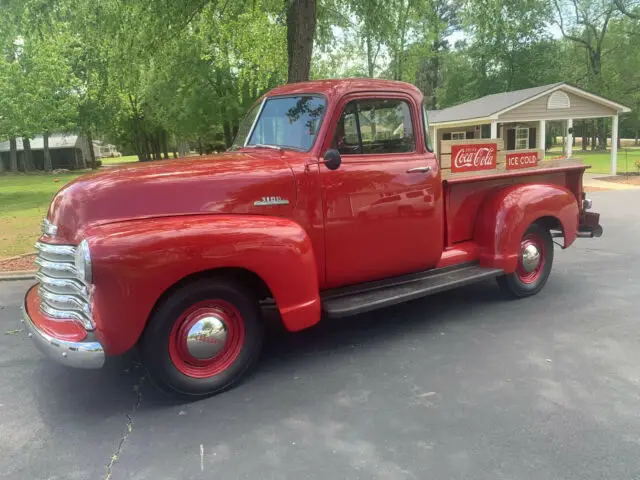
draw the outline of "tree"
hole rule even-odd
[[[600,0],[571,0],[570,5],[561,4],[559,0],[554,0],[557,16],[557,23],[565,39],[575,43],[585,50],[588,68],[587,88],[595,93],[602,93],[604,85],[602,79],[602,63],[604,42],[611,21],[619,11],[614,2],[604,2]],[[598,149],[606,151],[606,128],[605,121],[601,117],[598,121]]]
[[[316,0],[288,0],[287,19],[287,42],[288,64],[288,83],[304,81],[309,80],[314,37],[317,19],[316,4]]]
[[[458,1],[446,0],[427,0],[420,12],[421,22],[420,29],[424,37],[424,46],[419,57],[415,78],[415,83],[425,96],[425,103],[429,109],[435,109],[438,104],[437,92],[442,83],[441,79],[442,59],[443,53],[449,49],[449,37],[458,26],[457,10],[459,6]]]
[[[630,18],[636,20],[640,19],[640,3],[636,0],[612,0],[620,12]]]

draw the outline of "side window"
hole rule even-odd
[[[338,123],[336,129],[331,147],[337,149],[342,154],[356,154],[361,152],[361,148],[358,131],[357,122],[357,105],[354,100],[346,106]]]
[[[415,143],[410,109],[408,103],[402,100],[392,99],[378,99],[374,100],[358,101],[358,115],[362,144],[362,153],[366,154],[411,152],[415,150]]]
[[[415,142],[410,107],[406,101],[395,99],[373,99],[353,101],[347,104],[337,125],[331,147],[338,149],[341,154],[357,154],[396,153],[411,152],[415,150]]]

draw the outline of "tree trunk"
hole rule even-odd
[[[289,0],[289,4],[287,12],[287,41],[288,63],[288,83],[294,83],[309,80],[313,43],[316,27],[316,0]]]
[[[606,124],[604,118],[598,118],[598,133],[597,131],[598,138],[598,148],[597,146],[598,151],[607,151],[607,143]]]
[[[176,148],[177,147],[173,146],[172,147],[173,158],[176,159],[178,158],[178,154],[176,150]]]
[[[156,156],[159,161],[160,159],[161,161],[162,157],[161,134],[159,130],[158,131],[157,129],[154,137],[155,141],[154,145],[156,150]]]
[[[584,153],[585,152],[587,151],[588,139],[588,123],[585,119],[582,123],[582,142],[581,149]]]
[[[93,143],[91,131],[88,128],[85,135],[87,140],[89,152],[89,167],[93,169],[97,169],[97,165]]]
[[[53,170],[53,168],[50,151],[49,146],[49,135],[46,131],[43,135],[43,145],[44,163],[43,167],[46,172],[49,172]]]
[[[10,137],[10,155],[9,170],[13,172],[17,172],[18,170],[17,144],[16,137]]]
[[[143,149],[144,157],[144,161],[150,161],[152,156],[151,151],[152,151],[149,147],[150,143],[149,141],[149,137],[146,131],[146,129],[143,129],[142,138]]]
[[[366,37],[367,58],[368,74],[369,79],[374,77],[374,66],[375,66],[373,57],[372,46],[372,41],[370,32],[367,32]]]
[[[161,132],[162,145],[165,159],[169,159],[169,154],[167,138],[167,134],[166,130],[163,129]]]
[[[225,140],[226,147],[229,148],[233,143],[233,137],[231,129],[231,125],[230,122],[225,121],[223,124],[223,128]]]
[[[24,172],[32,171],[35,169],[32,152],[30,144],[30,139],[27,137],[23,137],[24,157],[23,155],[24,161]]]
[[[636,130],[635,136],[634,145],[637,146],[640,144],[639,142],[640,136],[640,130]]]
[[[597,135],[596,121],[592,119],[591,144],[591,151],[596,151]]]

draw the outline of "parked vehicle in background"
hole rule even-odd
[[[232,150],[209,158],[140,164],[82,177],[63,188],[52,201],[38,245],[39,283],[26,293],[24,319],[37,346],[53,359],[73,367],[101,368],[107,356],[122,354],[137,345],[152,377],[163,389],[194,397],[217,393],[237,383],[258,361],[264,335],[261,305],[272,300],[286,329],[297,332],[315,325],[323,317],[346,317],[489,278],[496,278],[501,288],[514,297],[533,296],[543,288],[552,270],[555,236],[565,249],[578,237],[600,236],[599,215],[588,211],[592,203],[584,198],[581,179],[586,167],[578,162],[539,162],[531,168],[506,169],[498,140],[483,140],[481,145],[452,141],[442,144],[440,160],[431,151],[422,94],[407,83],[378,80],[338,80],[292,84],[274,89],[258,101],[241,124]]]

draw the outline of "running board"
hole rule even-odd
[[[465,263],[465,264],[426,271],[389,279],[331,290],[322,293],[321,298],[323,311],[328,317],[335,318],[343,317],[362,313],[419,298],[503,274],[503,270],[480,267],[477,263]]]

